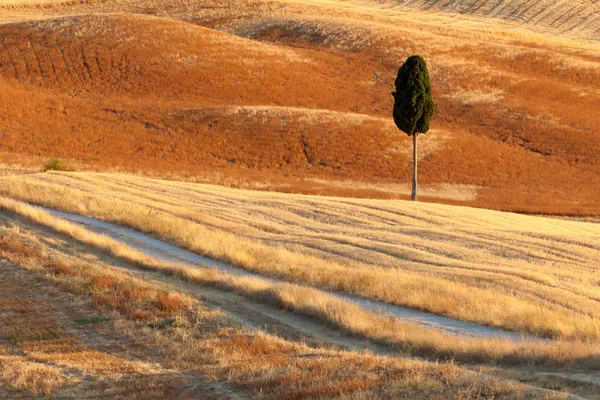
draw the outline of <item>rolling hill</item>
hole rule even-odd
[[[543,0],[532,1],[528,0],[452,0],[448,1],[412,0],[367,1],[362,2],[369,5],[379,5],[387,8],[400,9],[414,9],[445,13],[463,18],[467,16],[496,20],[501,23],[507,23],[531,28],[540,31],[566,34],[597,39],[600,35],[600,3],[594,0],[567,1]]]
[[[436,204],[289,194],[151,179],[125,174],[55,172],[0,177],[0,288],[0,394],[0,398],[43,396],[93,398],[102,390],[129,398],[400,398],[490,398],[597,399],[599,394],[600,327],[598,267],[600,224]]]
[[[532,0],[0,0],[0,398],[254,399],[389,398],[600,399],[600,201],[600,14],[598,1]],[[420,202],[408,202],[412,164],[412,141],[397,130],[391,115],[393,85],[397,70],[408,56],[417,53],[427,58],[438,112],[429,134],[419,137]]]
[[[439,111],[431,133],[422,138],[420,180],[431,201],[456,202],[481,207],[539,213],[600,215],[600,144],[598,133],[600,90],[600,47],[596,44],[598,19],[594,2],[506,2],[250,1],[241,3],[223,0],[176,2],[129,0],[114,2],[80,2],[37,5],[6,3],[1,15],[0,38],[0,160],[3,164],[37,168],[50,157],[62,157],[78,169],[133,172],[154,176],[290,192],[385,198],[405,198],[411,170],[410,141],[397,131],[390,116],[393,82],[397,68],[409,54],[422,53],[429,61]]]

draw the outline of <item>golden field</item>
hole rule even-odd
[[[177,321],[173,330],[182,335],[181,329],[195,329],[188,320],[180,326],[181,308],[195,313],[201,308],[194,299],[228,298],[226,306],[219,302],[216,310],[256,324],[257,303],[273,310],[259,312],[267,337],[243,340],[244,344],[262,340],[280,358],[280,340],[292,341],[285,346],[298,346],[298,333],[313,345],[352,347],[357,343],[377,343],[367,348],[384,359],[413,363],[416,356],[430,360],[457,360],[458,366],[443,365],[464,378],[449,378],[443,390],[428,381],[427,375],[410,375],[400,384],[390,380],[383,387],[376,375],[360,378],[357,370],[347,369],[347,379],[312,388],[307,376],[296,377],[298,397],[386,397],[377,388],[404,396],[434,396],[464,398],[476,397],[472,390],[482,390],[490,396],[564,396],[553,389],[593,397],[599,363],[596,308],[598,271],[592,266],[598,252],[599,223],[545,218],[451,206],[393,201],[381,201],[272,193],[110,174],[51,172],[1,177],[0,223],[4,224],[2,244],[7,265],[24,267],[29,279],[50,279],[54,290],[65,290],[90,299],[100,314],[107,313],[133,329],[158,326],[161,335],[173,335],[170,325]],[[268,276],[283,279],[281,283],[161,262],[124,245],[57,218],[17,200],[40,204],[129,226],[210,257]],[[321,292],[321,288],[421,309],[467,321],[518,330],[532,335],[553,338],[551,342],[512,342],[497,338],[460,338],[369,312]],[[76,381],[53,369],[40,383],[18,368],[32,361],[9,354],[5,375],[23,374],[21,386],[13,384],[6,390],[43,394],[77,389]],[[249,387],[249,374],[229,372],[225,381],[237,388],[266,391],[275,398],[291,384],[289,372],[278,372],[260,363],[255,367],[270,377],[272,384],[255,377]],[[496,386],[474,389],[470,369],[481,368]],[[157,390],[185,390],[189,381],[168,378]],[[50,356],[36,354],[36,368],[46,369]],[[359,369],[365,373],[362,353],[357,353]],[[223,380],[225,375],[210,375],[212,379]],[[339,360],[329,363],[328,369],[340,364]],[[390,365],[377,370],[388,374]],[[181,373],[184,363],[173,367]],[[57,357],[78,358],[62,353]],[[519,389],[517,380],[527,384]],[[47,340],[41,334],[35,340]]]
[[[48,231],[6,212],[0,214],[0,286],[2,290],[0,307],[0,397],[12,399],[46,397],[75,398],[95,398],[101,394],[116,398],[273,398],[380,398],[415,397],[468,399],[481,396],[498,398],[551,399],[568,398],[566,390],[593,394],[593,385],[577,384],[560,377],[571,373],[557,372],[550,384],[547,378],[526,373],[529,380],[541,385],[550,385],[551,389],[521,383],[509,378],[494,375],[511,375],[511,371],[476,373],[447,362],[435,363],[416,360],[401,355],[381,356],[323,345],[305,338],[300,342],[283,339],[281,335],[252,328],[229,315],[227,307],[223,310],[204,304],[207,295],[201,287],[186,288],[181,282],[139,270],[107,255],[86,248],[64,236]],[[245,315],[255,323],[268,321]],[[283,329],[274,323],[270,330]],[[23,212],[28,206],[20,206],[18,211]],[[28,216],[40,215],[39,210]]]
[[[570,221],[458,207],[400,202],[318,197],[237,190],[214,186],[155,180],[130,176],[77,173],[46,173],[1,178],[0,194],[22,200],[119,223],[166,239],[192,251],[270,276],[384,301],[461,319],[555,338],[597,340],[600,336],[598,273],[600,253],[600,224]]]
[[[0,0],[0,399],[58,398],[177,399],[600,399],[600,2],[587,0],[183,0]],[[438,113],[428,134],[419,136],[420,203],[407,202],[412,166],[412,142],[393,124],[391,92],[398,67],[413,53],[427,59]],[[113,223],[110,227],[64,220],[37,205]],[[139,232],[128,237],[123,227]]]

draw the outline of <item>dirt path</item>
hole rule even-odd
[[[317,346],[332,346],[339,348],[370,352],[383,355],[396,356],[400,355],[398,351],[388,347],[376,344],[364,339],[356,338],[327,326],[323,326],[313,319],[250,300],[242,296],[180,280],[175,277],[165,275],[158,272],[140,269],[106,255],[102,250],[91,248],[75,240],[67,238],[54,239],[56,233],[50,229],[19,219],[19,225],[43,234],[49,240],[44,240],[45,244],[50,246],[54,251],[81,254],[86,253],[94,257],[109,258],[112,265],[117,268],[121,268],[133,273],[144,280],[164,282],[201,300],[204,305],[220,310],[250,329],[266,331],[293,340],[305,341],[309,344]],[[573,381],[585,382],[593,378],[583,373],[581,379],[575,379],[574,374],[547,372],[548,376],[569,375]],[[532,392],[540,392],[554,395],[556,391],[526,382]],[[595,397],[583,397],[572,394],[566,394],[567,398],[578,400]],[[473,370],[472,374],[482,374]],[[310,358],[313,354],[306,354]]]
[[[44,210],[56,216],[81,225],[92,231],[109,236],[114,239],[138,250],[149,256],[168,262],[184,263],[196,268],[209,266],[239,276],[249,276],[256,277],[273,282],[278,282],[276,280],[219,262],[196,254],[136,231],[92,218],[73,214],[51,209],[44,208]],[[383,313],[393,317],[458,336],[465,337],[503,337],[514,341],[533,340],[543,340],[518,333],[462,321],[367,299],[327,291],[331,294],[345,301],[357,303],[367,310],[372,312]]]
[[[278,308],[274,306],[258,302],[236,294],[182,280],[176,277],[149,270],[138,268],[107,254],[102,250],[93,248],[61,234],[57,234],[49,228],[41,226],[20,217],[16,217],[20,227],[32,232],[37,236],[45,237],[44,244],[57,253],[78,254],[87,254],[92,259],[97,258],[107,260],[116,268],[127,271],[146,281],[159,281],[170,285],[178,291],[184,291],[191,296],[198,298],[206,306],[223,312],[236,321],[249,329],[263,331],[287,338],[319,346],[325,345],[340,348],[361,351],[369,351],[377,354],[398,356],[400,352],[387,346],[376,344],[362,338],[358,338],[322,324],[311,318]],[[3,220],[7,222],[15,222],[14,217],[7,218],[0,213],[0,227]]]

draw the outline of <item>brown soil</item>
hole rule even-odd
[[[38,168],[49,157],[62,157],[79,169],[127,171],[157,176],[280,191],[383,198],[405,198],[405,193],[388,189],[391,183],[408,184],[411,174],[410,140],[398,132],[390,117],[392,87],[397,68],[409,54],[421,52],[429,61],[439,113],[430,133],[421,139],[420,183],[427,186],[460,185],[479,188],[477,197],[461,204],[506,210],[553,214],[600,215],[600,143],[597,130],[600,119],[600,54],[597,47],[515,34],[485,33],[466,24],[432,26],[441,16],[415,12],[423,21],[352,6],[341,9],[333,2],[327,6],[259,0],[241,4],[225,0],[191,1],[183,5],[154,1],[136,0],[112,3],[89,3],[43,8],[4,10],[4,21],[25,20],[0,26],[0,162]],[[442,202],[443,195],[424,199]]]

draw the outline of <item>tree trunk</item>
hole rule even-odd
[[[417,201],[417,132],[413,133],[413,170],[412,189],[412,193],[411,197],[412,201]]]

